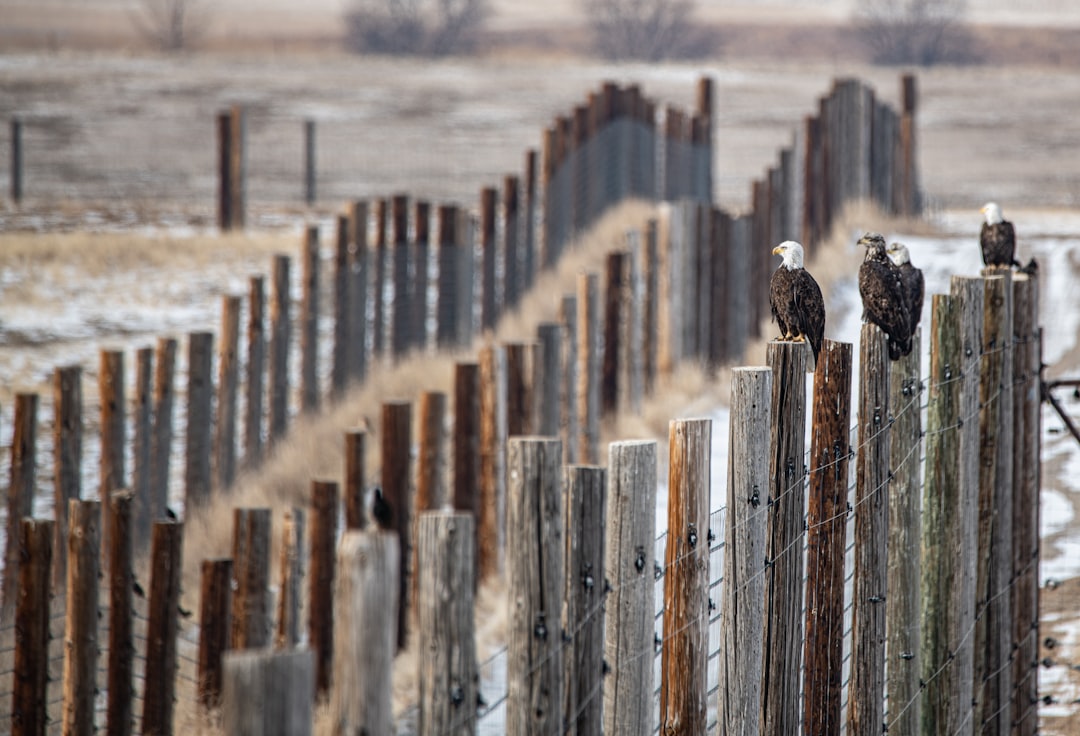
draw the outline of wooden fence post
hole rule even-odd
[[[618,409],[620,370],[623,366],[622,356],[624,336],[622,331],[625,305],[624,297],[626,264],[628,260],[627,253],[620,251],[608,252],[605,291],[601,393],[601,413],[607,416],[613,415]]]
[[[207,332],[189,332],[186,446],[185,477],[185,507],[192,508],[204,505],[208,502],[210,489],[211,429],[211,407],[213,392],[211,373],[213,342],[213,333]]]
[[[507,567],[509,605],[513,613],[508,629],[506,732],[512,736],[559,731],[563,720],[563,642],[561,620],[563,605],[564,547],[561,448],[558,439],[511,437],[508,444]]]
[[[643,380],[645,393],[650,396],[654,391],[657,372],[657,349],[660,339],[658,333],[658,281],[659,273],[657,267],[658,252],[657,247],[657,219],[650,219],[646,222],[641,259],[641,270],[643,286],[642,335]]]
[[[54,532],[54,521],[22,517],[19,521],[18,535],[16,545],[26,562],[18,568],[18,602],[15,612],[15,641],[11,731],[14,736],[45,736],[48,724],[48,654],[52,548]],[[85,733],[92,733],[92,724]],[[92,718],[92,709],[88,715]]]
[[[248,305],[246,379],[245,388],[244,447],[244,466],[249,469],[254,469],[261,464],[263,457],[263,438],[265,393],[266,353],[266,343],[264,322],[265,305],[264,280],[263,276],[252,276],[249,280]]]
[[[285,510],[284,514],[279,568],[280,580],[278,596],[278,611],[274,644],[277,649],[288,649],[296,646],[300,640],[301,625],[302,587],[304,576],[304,560],[306,515],[303,508],[294,506]]]
[[[235,190],[231,165],[233,140],[231,133],[230,116],[228,112],[220,112],[216,118],[216,125],[218,148],[218,226],[224,232],[232,229],[234,220],[233,211],[236,204],[233,200]]]
[[[559,381],[559,406],[560,424],[559,435],[563,443],[565,465],[576,464],[578,459],[578,438],[579,434],[577,404],[578,341],[577,298],[572,294],[565,294],[560,302],[559,323],[562,343],[561,352],[562,363]]]
[[[529,148],[526,152],[522,186],[524,202],[522,208],[524,222],[522,248],[522,275],[521,284],[524,290],[530,289],[535,281],[538,260],[537,255],[537,151]]]
[[[392,401],[383,403],[382,424],[382,494],[388,509],[388,521],[378,520],[382,528],[397,532],[400,557],[399,603],[397,633],[399,650],[407,644],[409,599],[409,564],[412,546],[411,531],[413,520],[413,490],[411,480],[411,403],[404,401]]]
[[[246,224],[246,204],[247,200],[246,173],[246,114],[244,108],[239,105],[233,105],[229,112],[229,134],[231,141],[229,152],[230,181],[232,189],[231,229],[243,230]]]
[[[235,508],[234,513],[232,560],[235,579],[235,586],[232,598],[232,620],[231,649],[262,648],[270,643],[272,613],[269,602],[269,591],[271,535],[271,508]]]
[[[5,562],[3,580],[3,622],[10,622],[16,607],[21,559],[19,547],[22,519],[33,515],[33,501],[35,485],[38,394],[31,393],[17,393],[15,399],[14,429],[11,450],[10,481],[8,491],[8,514]]]
[[[133,494],[132,523],[133,544],[141,550],[148,547],[152,514],[150,491],[152,466],[153,419],[152,415],[153,347],[144,347],[136,351],[136,373],[134,406],[133,469],[131,483],[131,490]]]
[[[221,337],[219,347],[218,374],[215,432],[215,473],[214,486],[220,491],[230,487],[236,477],[236,449],[238,376],[239,322],[241,301],[240,297],[227,295],[222,297],[222,314]]]
[[[538,351],[534,352],[533,384],[535,433],[541,436],[556,437],[560,435],[561,419],[561,409],[560,392],[563,371],[561,354],[562,328],[558,323],[543,322],[537,325]]]
[[[393,299],[391,318],[391,333],[390,337],[392,353],[395,358],[399,358],[407,352],[411,342],[410,328],[412,299],[417,295],[410,293],[409,263],[408,200],[405,195],[395,195],[391,201],[391,221],[392,225],[391,244]]]
[[[515,176],[505,176],[503,184],[503,217],[504,227],[503,250],[504,275],[503,284],[503,308],[509,309],[517,306],[523,289],[523,283],[520,253],[520,242],[521,222],[519,212],[519,179]]]
[[[566,516],[565,613],[563,628],[567,636],[566,651],[564,655],[566,695],[564,720],[571,732],[586,736],[602,733],[603,684],[605,668],[604,659],[604,603],[608,594],[604,571],[607,470],[601,466],[574,465],[566,467],[565,512]]]
[[[332,481],[312,480],[312,513],[310,525],[311,555],[309,578],[309,637],[310,645],[316,656],[314,684],[318,697],[323,698],[330,692],[334,660],[334,609],[335,551],[338,535],[337,521],[339,512],[338,485]]]
[[[438,251],[438,270],[436,308],[436,344],[438,348],[443,349],[459,344],[457,317],[459,310],[459,300],[465,297],[457,293],[459,263],[460,259],[457,237],[458,224],[457,208],[452,205],[440,205],[437,211],[437,221],[436,232]]]
[[[500,346],[490,345],[481,348],[477,390],[479,401],[478,486],[473,490],[476,506],[474,511],[477,522],[477,540],[478,582],[496,574],[503,568],[506,490],[506,439],[508,435],[508,351]],[[455,505],[456,509],[465,510],[464,506]]]
[[[150,521],[147,526],[146,539],[149,543],[150,527],[154,519],[163,516],[168,504],[169,483],[173,436],[173,409],[175,398],[175,377],[176,355],[178,344],[176,338],[159,338],[156,347],[156,364],[154,381],[153,414],[153,432],[150,493]]]
[[[356,428],[345,431],[345,461],[344,478],[342,491],[344,499],[346,529],[364,529],[368,522],[365,500],[366,493],[365,482],[365,459],[366,429]]]
[[[222,707],[222,732],[237,736],[311,736],[314,707],[311,687],[314,665],[312,652],[303,650],[278,652],[262,651],[228,652],[223,659]]]
[[[932,324],[926,440],[926,464],[922,514],[921,659],[922,680],[925,684],[922,712],[923,733],[953,733],[957,731],[971,702],[969,682],[966,700],[961,698],[961,677],[959,657],[958,600],[961,574],[958,556],[961,520],[960,515],[959,461],[960,379],[963,369],[963,354],[960,331],[961,302],[956,296],[935,294],[932,298]]]
[[[284,436],[288,427],[289,361],[291,337],[290,314],[290,256],[278,254],[274,256],[272,268],[272,289],[270,310],[269,381],[269,440],[271,445]]]
[[[222,671],[222,660],[224,652],[228,649],[231,630],[231,596],[233,572],[232,559],[205,559],[201,565],[200,629],[197,670],[197,697],[200,706],[208,711],[220,707],[223,680]]]
[[[366,375],[368,353],[366,348],[368,323],[367,314],[368,290],[368,277],[370,270],[370,252],[368,246],[368,205],[366,201],[358,201],[353,203],[350,216],[350,230],[351,236],[349,294],[349,358],[350,374],[356,381],[363,381]]]
[[[418,736],[475,735],[477,722],[476,709],[479,675],[476,653],[474,623],[475,530],[472,513],[422,510],[418,518],[418,591],[417,600],[419,644],[418,651],[426,653],[418,659],[420,714]]]
[[[389,686],[398,639],[396,628],[398,618],[396,606],[400,580],[398,536],[391,531],[348,531],[342,539],[338,553],[338,574],[334,593],[335,649],[334,687],[331,693],[330,716],[344,733],[393,734],[392,690]]]
[[[767,490],[768,524],[765,581],[765,652],[763,666],[763,732],[767,734],[789,734],[797,730],[799,721],[798,702],[799,676],[802,653],[802,545],[799,540],[803,533],[804,494],[805,398],[806,353],[804,344],[771,341],[767,349],[767,361],[773,372],[771,411],[774,421],[770,443],[770,486]]]
[[[151,584],[147,630],[146,665],[142,723],[142,733],[148,736],[167,736],[173,733],[173,716],[175,701],[175,679],[177,668],[177,653],[178,613],[182,564],[183,523],[169,520],[155,522],[153,526],[151,558]]]
[[[578,276],[577,292],[578,320],[578,363],[576,397],[580,436],[576,441],[579,447],[577,457],[580,462],[588,464],[598,462],[599,456],[601,363],[600,358],[599,288],[597,275],[593,273],[583,273]]]
[[[740,367],[732,370],[725,530],[723,539],[725,547],[723,577],[717,723],[719,732],[733,736],[755,736],[759,733],[764,631],[764,579],[762,574],[766,535],[765,489],[768,483],[768,444],[770,433],[770,407],[773,373],[768,367]]]
[[[66,583],[68,532],[68,511],[70,500],[81,498],[81,472],[83,427],[82,367],[77,364],[55,368],[53,384],[54,417],[54,508],[56,537],[53,551],[54,589],[59,591]]]
[[[655,516],[657,477],[657,449],[655,441],[624,441],[610,443],[607,489],[608,510],[605,537],[609,541],[605,554],[605,574],[607,583],[612,586],[607,602],[604,658],[610,670],[620,675],[604,679],[604,733],[634,736],[646,736],[652,733],[653,713],[655,586]]]
[[[107,714],[108,733],[118,736],[129,736],[133,731],[133,663],[134,653],[132,596],[135,581],[132,566],[135,530],[132,525],[135,520],[133,512],[134,499],[130,491],[118,491],[109,495],[107,512],[110,516],[110,553],[105,562],[109,571],[109,636]]]
[[[976,595],[975,682],[977,706],[975,727],[983,732],[1002,733],[1012,728],[1012,672],[1008,661],[1012,654],[1013,614],[1011,605],[1013,522],[1012,513],[998,513],[998,509],[1013,509],[1013,415],[1012,287],[1010,271],[984,277],[984,308],[980,374],[979,429],[979,489],[978,570]]]
[[[535,422],[534,411],[536,407],[534,381],[535,373],[531,367],[535,362],[535,343],[504,343],[506,367],[506,431],[509,436],[535,434]]]
[[[675,420],[669,423],[668,534],[665,553],[664,610],[660,717],[662,730],[668,732],[705,733],[707,721],[707,685],[709,598],[709,507],[711,479],[711,419]]]
[[[17,206],[21,203],[23,195],[24,167],[23,144],[23,122],[17,118],[13,118],[10,122],[11,145],[10,194],[12,202]]]
[[[373,330],[372,341],[372,353],[376,360],[382,360],[386,347],[387,338],[386,331],[386,314],[388,306],[386,299],[387,261],[387,232],[386,228],[387,210],[387,200],[378,198],[374,203],[372,218],[374,222],[374,237],[373,246],[374,264],[372,289],[373,307],[372,326]]]
[[[126,487],[125,453],[126,431],[126,402],[124,368],[124,353],[120,351],[102,350],[100,354],[99,377],[100,417],[100,464],[99,497],[106,507],[109,495],[114,491]],[[107,514],[103,514],[101,526],[101,551],[103,559],[107,557],[109,531]]]
[[[315,411],[319,404],[318,349],[320,286],[320,252],[319,229],[317,225],[310,225],[306,229],[302,257],[301,346],[301,410],[306,411]]]
[[[315,120],[305,119],[303,125],[304,149],[304,180],[305,202],[308,206],[314,206],[316,199],[316,153]]]
[[[923,699],[920,690],[921,663],[920,642],[921,516],[921,403],[924,387],[922,383],[920,334],[917,330],[912,339],[912,353],[893,363],[889,373],[890,387],[889,404],[893,418],[891,433],[889,467],[894,476],[889,484],[888,591],[886,598],[888,672],[887,693],[889,730],[905,734],[918,733]]]
[[[887,563],[890,423],[891,417],[888,396],[890,365],[884,333],[873,323],[865,323],[862,327],[860,346],[859,419],[854,518],[854,556],[851,675],[848,704],[848,730],[853,734],[867,736],[880,734],[884,723]]]
[[[480,201],[480,247],[482,255],[481,328],[485,330],[494,329],[499,315],[499,306],[496,293],[496,209],[497,190],[492,187],[485,187],[481,190]]]
[[[419,412],[417,473],[415,506],[417,511],[436,510],[442,508],[446,502],[445,471],[445,424],[447,397],[445,393],[436,391],[425,391],[420,396]]]
[[[65,733],[82,736],[93,733],[96,695],[96,678],[98,654],[98,582],[100,545],[101,503],[97,501],[83,501],[73,498],[69,504],[68,566],[67,579],[67,608],[64,637],[71,645],[64,659],[63,680],[63,728]]]
[[[428,310],[429,272],[431,258],[430,237],[431,205],[426,201],[417,201],[415,205],[414,218],[414,236],[412,250],[413,271],[410,284],[409,335],[409,346],[421,351],[428,350],[428,331],[427,326]]]

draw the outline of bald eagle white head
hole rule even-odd
[[[804,268],[804,248],[797,242],[789,240],[781,243],[772,250],[773,254],[782,255],[782,266],[792,270]]]
[[[897,242],[892,242],[887,249],[887,253],[894,264],[900,266],[906,263],[910,263],[910,254],[908,248],[904,244]]]
[[[1000,206],[995,202],[988,202],[979,210],[984,216],[987,225],[995,225],[1003,222],[1003,216]]]

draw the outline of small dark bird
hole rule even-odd
[[[133,580],[133,591],[134,595],[140,598],[145,599],[145,592],[141,586],[137,581]]]
[[[176,513],[169,507],[165,507],[165,514],[168,519],[174,521],[178,520]]]
[[[809,342],[816,363],[823,339],[826,315],[822,293],[818,284],[805,268],[803,247],[795,241],[784,241],[773,249],[771,253],[783,256],[783,261],[770,278],[770,303],[772,315],[780,329],[780,340],[800,342]]]
[[[997,203],[989,202],[982,207],[980,211],[984,216],[985,220],[980,231],[980,243],[984,265],[988,267],[1020,267],[1020,263],[1015,260],[1015,230],[1013,224],[1003,218],[1001,209]]]
[[[185,609],[181,606],[178,605],[177,608],[178,613],[181,617],[186,619],[191,617],[193,614],[192,610]]]
[[[868,250],[859,271],[859,289],[863,304],[863,321],[875,324],[886,333],[890,360],[896,360],[911,352],[911,320],[900,271],[888,257],[884,238],[878,233],[867,233],[857,242]]]
[[[1023,273],[1033,278],[1037,276],[1039,268],[1037,262],[1033,256],[1025,265],[1018,269],[1018,273]]]
[[[894,265],[899,269],[910,319],[909,335],[913,337],[920,322],[923,308],[925,286],[923,272],[911,263],[909,250],[903,243],[894,242],[888,246],[887,254]]]
[[[373,491],[373,496],[371,510],[371,514],[372,518],[379,528],[386,530],[393,530],[393,510],[390,504],[385,500],[381,487],[376,486]]]

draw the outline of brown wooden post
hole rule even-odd
[[[482,255],[482,276],[481,327],[485,330],[494,329],[500,313],[496,292],[496,207],[497,191],[492,187],[486,187],[481,190],[480,203],[480,247]]]
[[[199,704],[203,709],[212,710],[220,706],[222,685],[222,657],[229,644],[231,629],[231,592],[233,569],[231,559],[206,559],[201,562],[200,630],[197,669],[197,696]]]
[[[502,527],[500,509],[504,507],[505,491],[505,444],[508,436],[507,419],[509,414],[507,353],[502,346],[488,345],[481,348],[477,387],[480,404],[478,408],[478,464],[477,484],[473,498],[475,502],[477,579],[482,580],[499,572],[502,567],[500,538]],[[456,505],[461,510],[468,510]]]
[[[269,380],[269,444],[273,445],[285,435],[289,419],[288,397],[289,393],[289,359],[291,339],[290,310],[290,257],[278,254],[274,256],[272,270],[272,289],[270,311]]]
[[[762,505],[768,481],[768,447],[771,417],[769,413],[773,373],[768,367],[743,367],[732,370],[727,483],[727,510],[724,535],[724,566],[721,599],[721,631],[717,720],[719,733],[735,736],[755,736],[759,733],[764,637],[764,556],[766,535],[766,517]]]
[[[770,484],[767,490],[768,523],[765,580],[765,646],[762,718],[763,733],[779,735],[789,734],[797,730],[799,721],[798,702],[799,674],[802,654],[802,545],[799,540],[803,532],[804,495],[805,397],[806,352],[803,344],[771,341],[767,349],[767,361],[773,372],[771,411],[774,423],[770,443]]]
[[[657,482],[656,441],[615,441],[609,445],[607,493],[608,510],[605,532],[607,543],[604,568],[607,581],[616,581],[607,597],[604,658],[610,672],[618,673],[617,677],[605,677],[603,685],[604,733],[645,736],[653,732],[654,635],[655,611],[654,593],[656,490]]]
[[[231,150],[233,143],[231,132],[230,116],[228,112],[222,112],[217,115],[216,122],[218,146],[218,225],[223,232],[233,229],[233,210],[236,205],[233,201],[234,189],[231,165],[232,155]]]
[[[963,353],[960,331],[960,300],[955,296],[935,294],[932,298],[932,318],[926,444],[926,464],[922,513],[921,662],[922,679],[926,683],[922,707],[922,728],[924,733],[954,732],[964,719],[961,713],[971,707],[970,689],[966,702],[960,700],[960,669],[955,658],[958,649],[957,612],[950,613],[960,584],[960,562],[957,558],[961,520],[959,513],[959,458],[960,380]]]
[[[82,416],[83,403],[82,390],[82,367],[77,364],[55,368],[53,385],[54,419],[54,508],[56,537],[53,550],[54,590],[60,590],[66,584],[68,531],[68,511],[70,500],[81,497],[82,439],[83,435]]]
[[[340,571],[337,577],[333,615],[335,647],[334,686],[331,693],[330,711],[332,720],[345,734],[393,734],[393,692],[389,685],[398,639],[396,629],[397,619],[396,598],[401,574],[397,535],[390,530],[348,531],[341,540],[337,563]]]
[[[23,195],[24,166],[23,147],[23,121],[18,118],[13,118],[10,122],[10,198],[17,207],[21,202]]]
[[[218,375],[215,430],[214,464],[215,468],[214,486],[219,490],[229,489],[236,477],[236,436],[237,432],[239,323],[241,301],[239,296],[223,296],[222,301],[222,315],[221,338],[219,346]]]
[[[235,585],[232,600],[232,620],[231,649],[259,648],[270,644],[272,613],[270,609],[269,596],[271,533],[271,510],[267,508],[235,508],[234,514],[232,559],[234,564]]]
[[[105,561],[109,571],[109,632],[107,714],[108,733],[120,736],[131,735],[133,727],[133,662],[134,654],[132,598],[135,581],[132,566],[132,557],[134,545],[133,513],[134,499],[130,491],[117,491],[110,495],[108,509],[111,533],[109,557]]]
[[[535,406],[531,364],[534,343],[504,343],[506,361],[506,419],[508,436],[533,434],[535,430],[533,413]]]
[[[889,483],[888,592],[886,596],[887,664],[887,693],[889,730],[904,734],[917,732],[921,719],[922,698],[920,692],[920,630],[921,480],[921,405],[923,394],[920,337],[918,330],[913,337],[911,353],[892,364],[889,374],[890,386],[889,404],[893,420],[891,430],[889,467],[894,476]]]
[[[585,463],[596,463],[599,457],[600,392],[599,299],[598,276],[593,273],[583,273],[578,276],[577,298],[578,302],[578,335],[577,412],[580,430],[578,461]]]
[[[419,736],[438,736],[442,734],[475,734],[477,715],[474,706],[478,693],[479,672],[476,656],[474,615],[475,531],[472,513],[445,511],[421,511],[418,516],[418,587],[417,602],[419,645],[417,650],[426,653],[418,661],[420,713]]]
[[[896,211],[901,215],[917,214],[920,210],[918,188],[916,131],[915,118],[917,110],[917,78],[909,73],[901,76],[902,108],[900,122],[900,154],[899,159],[900,179],[898,188],[899,198]]]
[[[557,439],[512,437],[508,444],[507,567],[509,604],[516,611],[508,626],[506,733],[511,736],[539,733],[554,733],[561,729],[564,714],[563,645],[560,633],[563,602],[565,540],[562,491],[561,445]]]
[[[559,322],[562,343],[561,348],[562,367],[559,382],[559,406],[560,426],[559,435],[563,443],[565,464],[577,464],[578,450],[579,423],[577,410],[578,340],[577,297],[571,293],[563,296],[560,303]]]
[[[397,637],[399,651],[407,644],[410,579],[409,564],[412,546],[411,531],[413,516],[413,491],[411,481],[411,403],[404,401],[392,401],[383,403],[382,422],[382,493],[389,510],[389,524],[377,519],[383,528],[397,533],[401,564],[400,569],[399,603]]]
[[[317,410],[319,403],[318,351],[320,284],[319,285],[320,257],[319,230],[317,224],[306,227],[302,259],[301,346],[301,410],[306,411]]]
[[[562,402],[561,397],[563,362],[561,354],[562,328],[560,324],[551,322],[537,324],[537,337],[538,341],[534,355],[533,386],[534,408],[532,413],[535,419],[535,433],[541,436],[555,437],[560,435]]]
[[[18,393],[15,398],[14,430],[11,450],[10,481],[8,491],[8,514],[5,562],[3,580],[3,622],[9,622],[15,611],[19,579],[18,571],[21,561],[19,547],[22,519],[33,515],[33,500],[35,485],[37,420],[38,395],[31,393]]]
[[[348,215],[339,214],[336,221],[336,245],[334,255],[334,267],[333,348],[331,374],[331,395],[337,399],[344,394],[349,375],[349,346],[348,342],[351,331],[352,314],[350,310],[351,278],[351,268],[349,255],[350,237]]]
[[[303,508],[294,506],[284,510],[279,570],[280,580],[278,596],[277,617],[274,644],[277,649],[289,649],[294,647],[300,642],[301,622],[300,618],[303,596],[302,586],[304,574],[306,514]]]
[[[312,652],[305,650],[283,651],[264,651],[228,652],[223,659],[221,702],[221,732],[231,734],[258,734],[262,736],[311,736],[313,730],[314,694],[310,686],[313,679],[314,657]],[[354,733],[343,728],[342,732]]]
[[[657,348],[659,343],[658,326],[658,283],[659,273],[657,268],[658,248],[657,244],[658,224],[656,219],[650,219],[646,222],[641,259],[641,269],[643,285],[642,340],[642,347],[644,390],[650,396],[654,391],[657,372]]]
[[[315,698],[326,698],[330,691],[330,675],[334,670],[334,598],[335,552],[338,534],[338,484],[332,481],[312,480],[311,485],[311,567],[309,579],[311,585],[308,604],[308,638],[315,653]]]
[[[132,454],[133,458],[132,486],[133,500],[131,531],[135,546],[142,550],[149,546],[150,526],[153,517],[150,493],[152,466],[153,419],[152,412],[153,355],[155,351],[151,346],[136,350],[136,372],[133,425],[134,433]]]
[[[1013,583],[1013,516],[997,510],[1013,508],[1013,355],[1012,344],[1013,326],[1011,273],[988,274],[984,281],[984,312],[980,385],[979,500],[979,571],[977,582],[976,674],[983,673],[975,682],[978,705],[976,723],[984,732],[1001,733],[1010,729],[1013,721],[1011,657],[1014,625],[1010,593]],[[979,642],[985,643],[980,653]]]
[[[428,334],[427,323],[428,313],[429,271],[431,259],[430,235],[431,213],[431,204],[426,201],[417,201],[415,205],[414,218],[414,234],[412,252],[413,270],[410,287],[410,346],[421,351],[428,349]]]
[[[228,164],[230,171],[229,181],[232,191],[230,213],[230,228],[242,230],[246,223],[246,117],[244,109],[239,105],[232,105],[229,114],[229,136],[231,140],[228,152],[229,158]]]
[[[373,250],[375,262],[373,278],[373,312],[372,325],[373,329],[372,352],[376,359],[381,359],[384,354],[387,340],[386,331],[386,320],[387,304],[385,296],[385,289],[387,277],[387,202],[384,198],[375,201],[373,210],[374,230]]]
[[[194,332],[189,334],[188,357],[188,370],[185,478],[185,504],[192,508],[205,505],[209,499],[211,483],[211,408],[213,393],[212,370],[213,332]]]
[[[848,705],[848,728],[850,733],[876,736],[881,733],[884,717],[887,569],[889,463],[890,451],[890,410],[888,396],[890,365],[884,333],[875,324],[865,323],[862,327],[860,346],[859,419],[854,518],[854,549],[852,635],[852,669]]]
[[[604,571],[607,469],[601,466],[574,465],[566,467],[565,511],[566,515],[565,610],[563,629],[568,638],[564,655],[566,692],[564,721],[569,725],[571,731],[581,735],[602,733],[603,680],[605,671],[604,658],[604,602],[608,594]]]
[[[526,153],[522,185],[524,201],[521,208],[523,218],[521,260],[522,271],[521,285],[524,291],[530,289],[534,284],[538,265],[537,248],[537,150],[529,149]]]
[[[18,569],[18,604],[15,611],[14,675],[13,679],[11,733],[15,736],[43,736],[47,733],[48,719],[48,679],[49,659],[48,654],[52,550],[55,522],[24,517],[20,519],[16,545],[26,560]],[[86,732],[92,733],[92,724]]]
[[[178,615],[182,563],[183,523],[170,520],[155,522],[153,526],[151,557],[151,584],[147,630],[146,664],[142,722],[142,734],[167,736],[173,733],[173,715],[175,703],[175,680],[177,669],[177,649]]]
[[[248,469],[256,468],[262,463],[264,449],[262,435],[264,424],[264,419],[266,356],[266,343],[264,322],[265,305],[264,280],[263,276],[252,276],[249,280],[248,304],[246,378],[245,385],[244,445],[243,465]]]
[[[707,688],[709,601],[709,520],[711,436],[711,419],[671,421],[669,425],[668,535],[665,556],[663,647],[660,704],[661,729],[666,732],[705,733],[707,723]]]
[[[303,123],[304,153],[304,180],[305,202],[309,207],[314,205],[316,200],[316,148],[315,121],[307,118]]]
[[[410,293],[409,265],[408,198],[404,195],[395,195],[391,200],[392,246],[392,271],[393,293],[391,346],[395,358],[403,357],[412,342],[410,333],[412,310],[411,304],[415,294]]]
[[[154,382],[153,411],[153,437],[151,453],[150,520],[147,526],[146,539],[148,544],[152,520],[163,516],[168,505],[170,469],[174,431],[173,426],[173,409],[175,398],[175,381],[177,340],[173,338],[159,338],[156,347],[156,362]]]
[[[459,303],[466,296],[458,294],[459,248],[457,244],[458,217],[456,207],[452,205],[440,205],[437,212],[438,272],[436,306],[436,344],[438,348],[443,349],[457,345],[459,340],[457,317],[460,310]]]
[[[624,288],[627,254],[621,251],[608,252],[605,288],[605,299],[601,391],[601,411],[603,415],[614,415],[618,409],[620,359],[623,337],[621,328],[624,320]]]
[[[482,555],[485,517],[481,500],[482,426],[481,408],[483,396],[479,364],[473,363],[457,363],[455,367],[454,388],[453,483],[451,491],[451,500],[454,510],[472,513],[477,522],[474,526],[477,548],[474,554],[477,564],[476,576],[479,580],[486,574]],[[490,524],[495,517],[490,508],[487,513],[492,516],[487,520]],[[493,415],[489,419],[485,413],[484,418],[493,422]]]
[[[368,352],[366,347],[368,326],[367,312],[368,294],[368,279],[370,271],[370,253],[368,245],[368,203],[364,201],[352,202],[350,218],[350,232],[351,240],[350,257],[349,304],[349,357],[350,375],[356,380],[361,381],[366,377]]]
[[[114,491],[126,487],[125,453],[126,431],[126,403],[124,369],[124,353],[120,351],[102,350],[100,354],[99,375],[100,421],[101,432],[99,497],[107,503],[108,496]],[[101,527],[102,558],[107,556],[109,528],[107,515],[103,515]]]
[[[441,509],[447,501],[445,483],[445,424],[447,397],[445,393],[436,391],[425,391],[420,396],[418,437],[419,447],[417,462],[416,501],[416,512]]]
[[[65,734],[91,734],[94,730],[94,722],[98,652],[98,586],[100,543],[101,503],[97,501],[81,501],[73,498],[69,503],[68,520],[69,525],[68,546],[67,597],[64,640],[72,643],[63,665],[63,700],[62,721]]]
[[[365,458],[366,430],[360,427],[345,431],[345,461],[344,478],[342,491],[344,499],[346,529],[364,529],[368,522],[365,500],[366,491],[365,482]]]
[[[519,179],[515,176],[505,176],[503,184],[503,199],[502,204],[504,229],[503,250],[504,277],[503,282],[503,307],[509,309],[517,306],[523,289],[523,283],[520,253],[520,238],[521,224],[519,210]]]

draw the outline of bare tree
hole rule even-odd
[[[967,0],[862,0],[856,11],[856,23],[865,41],[870,47],[873,61],[882,64],[909,64],[930,65],[946,62],[968,61],[972,59],[970,37],[963,24]]]
[[[139,0],[137,9],[132,17],[139,32],[161,50],[171,52],[188,50],[202,38],[210,24],[210,6],[207,0]]]
[[[582,0],[596,52],[608,59],[635,59],[653,61],[669,58],[685,58],[704,55],[712,50],[713,40],[693,24],[693,17],[696,6],[695,0]]]
[[[490,12],[486,0],[354,0],[345,17],[346,27],[345,43],[349,50],[364,53],[408,54],[440,56],[449,54],[472,52],[476,47],[480,31]]]

